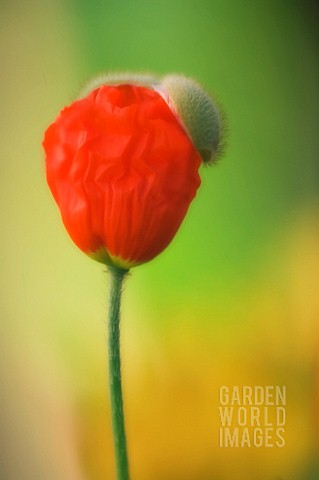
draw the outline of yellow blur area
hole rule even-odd
[[[272,265],[264,265],[263,278],[235,305],[225,306],[224,311],[215,310],[212,304],[205,306],[199,313],[196,324],[190,313],[179,307],[172,315],[176,325],[159,335],[157,329],[146,325],[136,318],[138,307],[129,301],[123,309],[124,322],[122,339],[125,395],[128,434],[133,479],[239,479],[312,478],[310,469],[318,453],[318,388],[316,378],[318,374],[318,325],[319,305],[317,291],[319,276],[318,228],[313,228],[315,217],[302,214],[291,229],[278,239],[287,250],[283,258],[274,260]],[[283,448],[220,448],[219,441],[220,415],[219,388],[224,385],[285,386],[287,391],[286,421]],[[103,470],[113,472],[103,452],[111,449],[111,438],[105,439],[105,425],[110,423],[105,415],[104,392],[91,385],[89,398],[83,397],[80,409],[83,415],[81,448],[88,454],[87,463],[96,478],[103,479]],[[104,366],[100,365],[100,386],[104,377]],[[213,323],[214,317],[222,320],[218,328]],[[127,294],[134,277],[127,282]],[[200,323],[213,325],[204,330]],[[281,279],[276,270],[280,261]],[[279,284],[284,286],[282,290],[277,289]]]
[[[132,480],[314,480],[318,472],[318,409],[319,229],[318,220],[319,206],[316,196],[310,195],[287,214],[285,223],[275,223],[256,247],[258,260],[251,273],[243,272],[243,280],[234,282],[232,295],[220,297],[214,289],[214,271],[205,272],[205,261],[196,264],[189,254],[188,223],[173,247],[153,264],[134,268],[125,286],[122,314],[122,343],[124,399]],[[1,77],[2,107],[0,184],[2,231],[0,239],[1,263],[0,386],[0,480],[110,480],[114,478],[114,460],[108,402],[105,310],[108,278],[100,265],[81,254],[68,238],[46,185],[41,144],[43,132],[62,106],[70,102],[79,88],[83,70],[76,9],[72,2],[17,2],[1,4],[1,56],[3,63]],[[252,386],[285,385],[287,389],[285,444],[284,448],[220,448],[219,388],[224,385]],[[181,264],[188,263],[196,289],[185,274],[184,287],[175,295],[150,278],[158,272],[165,285],[174,284],[174,269],[164,271],[176,254]],[[201,219],[198,206],[189,212]],[[214,173],[216,179],[222,170],[222,163]],[[210,189],[206,173],[203,187]]]

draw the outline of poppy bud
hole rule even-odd
[[[165,77],[162,83],[150,76],[108,76],[95,80],[82,97],[63,109],[53,124],[47,129],[43,143],[46,154],[46,170],[48,184],[61,212],[63,222],[71,238],[81,250],[96,260],[125,269],[147,262],[160,253],[170,242],[177,231],[200,184],[198,170],[202,159],[207,162],[216,154],[220,135],[220,122],[218,113],[209,98],[193,81],[177,76]]]

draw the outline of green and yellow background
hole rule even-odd
[[[132,480],[318,480],[319,370],[319,253],[318,122],[319,102],[318,9],[313,1],[130,0],[0,1],[1,42],[1,175],[0,180],[1,212],[0,437],[0,480],[114,480],[114,466],[107,386],[106,313],[108,279],[103,267],[78,251],[67,236],[45,181],[42,135],[62,107],[73,100],[86,80],[97,74],[110,71],[180,72],[195,78],[217,96],[226,113],[228,126],[226,154],[216,167],[202,170],[202,185],[174,242],[154,261],[133,270],[125,288],[122,315],[122,350],[124,397]],[[220,448],[217,441],[220,424],[218,390],[221,385],[287,385],[287,419],[284,448]]]

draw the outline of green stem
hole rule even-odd
[[[120,305],[123,280],[128,271],[115,267],[108,267],[111,282],[110,287],[109,310],[109,335],[108,339],[109,359],[109,374],[110,396],[112,425],[116,464],[117,480],[129,480],[129,472],[127,454],[124,420],[122,395],[121,376],[120,343]]]

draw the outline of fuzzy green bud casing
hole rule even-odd
[[[87,84],[81,93],[80,97],[85,96],[93,89],[104,84],[111,85],[126,84],[133,84],[147,87],[158,91],[163,97],[183,125],[205,164],[212,164],[220,154],[222,149],[223,125],[223,117],[219,109],[216,104],[197,82],[182,75],[174,74],[168,75],[161,79],[155,75],[139,73],[128,73],[115,73],[105,74],[97,77]]]
[[[222,120],[220,112],[207,93],[193,80],[180,75],[169,75],[162,79],[161,84],[178,115],[181,119],[204,163],[210,164],[213,163],[220,152],[222,132]]]

